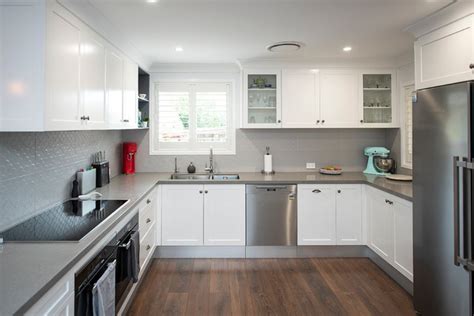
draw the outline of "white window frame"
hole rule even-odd
[[[150,100],[150,126],[149,149],[150,155],[209,155],[209,149],[213,147],[213,153],[217,155],[236,155],[236,93],[235,89],[236,85],[235,80],[227,79],[197,80],[183,80],[177,79],[175,80],[162,80],[154,81],[152,88],[153,94]],[[212,143],[205,149],[193,149],[171,148],[161,149],[163,148],[155,148],[154,143],[155,138],[159,137],[156,131],[153,127],[154,123],[159,121],[157,116],[159,111],[156,110],[158,95],[158,86],[161,84],[194,84],[230,84],[230,95],[227,106],[227,134],[229,138],[229,146],[226,148],[218,148],[212,145]]]
[[[407,116],[406,118],[405,95],[405,89],[410,86],[414,86],[416,82],[412,81],[408,81],[401,84],[400,89],[400,107],[399,105],[400,111],[400,118],[401,122],[400,126],[401,148],[401,168],[411,169],[413,168],[412,163],[407,161],[408,154],[406,150],[406,136],[407,138],[406,122]]]

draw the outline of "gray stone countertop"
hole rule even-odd
[[[156,184],[203,183],[243,183],[247,184],[268,183],[280,184],[285,183],[354,183],[367,184],[410,201],[412,200],[412,184],[408,182],[399,182],[388,180],[382,177],[366,175],[360,172],[346,172],[338,176],[321,175],[315,172],[284,172],[269,176],[258,173],[246,173],[240,173],[240,180],[225,180],[221,181],[211,180],[170,180],[171,173],[140,173],[130,176],[121,175],[114,178],[109,185],[96,190],[102,193],[104,199],[129,199],[130,202],[113,214],[99,227],[79,242],[7,243],[0,247],[0,315],[23,314],[36,302],[80,260],[88,253],[95,243],[101,239],[119,223],[129,213],[139,200],[145,196]]]
[[[363,184],[367,184],[381,190],[412,202],[412,182],[395,181],[373,175],[367,175],[361,172],[345,172],[340,175],[324,175],[317,172],[283,172],[272,175],[264,175],[260,173],[237,172],[240,176],[240,180],[170,180],[171,173],[157,173],[158,183],[163,184],[216,183],[226,183],[233,184],[240,183],[251,184],[268,183],[281,184],[285,183],[308,184],[316,183],[325,184],[349,184],[354,183]]]

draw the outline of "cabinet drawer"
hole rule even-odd
[[[155,207],[154,209],[153,204],[149,204],[141,208],[140,206],[139,211],[139,229],[142,235],[143,236],[147,233],[152,225],[154,225],[156,216]]]
[[[143,268],[144,264],[148,261],[148,259],[152,254],[154,249],[154,245],[155,235],[154,230],[155,226],[153,224],[151,228],[142,239],[140,243],[140,268]]]
[[[140,211],[145,209],[146,207],[151,205],[154,204],[156,196],[156,189],[154,189],[146,195],[140,202],[138,205]]]

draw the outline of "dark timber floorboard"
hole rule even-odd
[[[314,258],[312,259],[154,259],[130,307],[128,315],[280,315],[415,315],[412,303],[412,298],[387,275],[368,259],[362,258]]]

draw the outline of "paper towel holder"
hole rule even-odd
[[[261,173],[265,175],[271,175],[275,174],[275,172],[272,167],[271,169],[272,164],[271,162],[270,147],[268,146],[266,146],[266,152],[264,156],[264,157],[269,156],[270,158],[270,168],[267,168],[272,170],[270,171],[266,171],[265,168],[266,170],[265,165],[263,170],[261,170]]]

